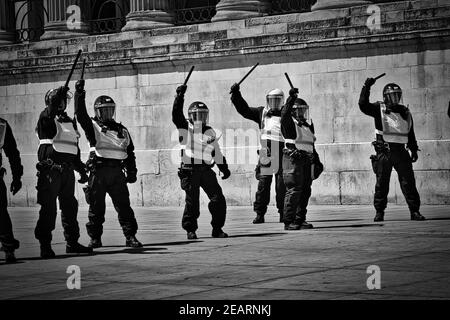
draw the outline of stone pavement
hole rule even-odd
[[[224,299],[243,300],[255,299],[274,300],[343,299],[450,299],[450,206],[424,206],[420,212],[429,219],[424,222],[410,221],[407,207],[390,205],[386,213],[386,222],[373,223],[373,210],[371,206],[311,206],[308,217],[316,228],[309,230],[284,232],[274,208],[269,209],[264,225],[252,225],[253,214],[250,207],[229,207],[225,230],[231,237],[227,239],[214,239],[210,237],[209,213],[203,208],[199,222],[198,241],[188,241],[180,225],[182,208],[136,208],[136,213],[140,229],[137,236],[145,245],[143,249],[124,248],[124,239],[113,209],[108,209],[103,240],[104,248],[97,250],[94,256],[66,256],[60,221],[54,234],[54,248],[59,258],[51,260],[40,260],[39,247],[33,236],[33,229],[37,218],[38,208],[10,208],[16,236],[22,243],[17,253],[20,263],[6,266],[0,259],[0,299],[119,299],[220,300]],[[67,290],[66,282],[70,275],[65,272],[71,264],[81,268],[81,290]],[[366,283],[369,276],[366,271],[371,264],[381,268],[381,290],[368,290]],[[87,208],[80,208],[81,243],[87,244],[88,240],[84,226],[87,219]]]

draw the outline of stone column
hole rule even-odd
[[[129,31],[149,29],[165,26],[170,26],[174,25],[175,17],[174,8],[175,10],[174,1],[172,0],[130,0],[130,13],[126,16],[127,23],[122,29],[122,31]]]
[[[48,21],[45,22],[44,33],[41,37],[41,40],[57,39],[70,37],[87,35],[90,29],[88,21],[90,14],[89,15],[90,5],[90,1],[80,0],[44,0],[44,6],[48,14]],[[73,6],[72,9],[68,7]]]
[[[242,19],[262,16],[268,14],[271,7],[271,0],[221,0],[216,7],[216,15],[212,18],[211,22]]]
[[[0,44],[8,44],[13,43],[15,39],[14,28],[14,10],[12,10],[11,3],[7,1],[0,1]]]
[[[325,10],[334,9],[345,8],[355,6],[363,5],[367,5],[371,4],[371,1],[355,0],[317,0],[316,4],[312,6],[311,11]]]

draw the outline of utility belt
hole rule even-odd
[[[285,148],[283,150],[283,154],[290,157],[292,159],[298,161],[306,160],[311,162],[312,163],[314,159],[314,155],[313,153],[302,150]]]
[[[123,165],[122,164],[122,160],[112,159],[97,159],[96,162],[96,166],[99,167],[120,167],[120,169]]]
[[[181,163],[180,169],[178,170],[183,170],[192,172],[193,171],[206,171],[212,168],[213,166],[214,165],[202,164],[189,164]]]
[[[55,162],[51,159],[47,159],[41,161],[36,164],[36,168],[39,172],[41,171],[50,170],[54,170],[58,171],[62,173],[64,170],[69,169],[73,170],[74,167],[72,163],[67,163],[65,162],[61,163],[57,163]]]

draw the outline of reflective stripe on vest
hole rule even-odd
[[[283,135],[282,137],[281,130],[281,117],[279,116],[275,116],[267,117],[267,112],[269,111],[265,108],[262,114],[262,118],[261,125],[262,123],[261,132],[261,139],[264,140],[273,140],[281,142],[284,142]]]
[[[383,129],[382,135],[385,142],[405,144],[409,143],[408,142],[408,135],[411,128],[412,123],[410,114],[408,114],[408,119],[406,120],[403,119],[400,114],[393,112],[386,114],[386,106],[384,103],[380,103],[380,108],[382,125]]]
[[[56,136],[52,139],[47,139],[52,141],[53,149],[60,153],[64,153],[76,155],[78,154],[78,140],[80,136],[79,132],[74,128],[73,122],[60,122],[55,118],[54,120],[56,125],[57,131]],[[46,138],[42,140],[47,140]]]
[[[92,120],[96,141],[95,147],[91,147],[90,151],[95,151],[96,155],[103,158],[108,159],[125,160],[128,156],[127,149],[130,143],[130,137],[128,132],[126,129],[122,129],[124,137],[119,139],[118,135],[118,131],[110,130],[105,131],[107,132],[102,132],[102,128],[100,126],[96,121]]]
[[[302,126],[299,125],[297,120],[293,118],[292,118],[295,124],[296,130],[296,139],[285,139],[285,143],[295,144],[296,148],[299,150],[301,150],[312,153],[314,149],[314,142],[316,141],[316,137],[308,127]]]
[[[0,120],[0,151],[3,147],[6,134],[7,123],[2,120]]]
[[[52,145],[53,143],[53,139],[40,139],[39,141],[39,145],[49,144]]]
[[[212,143],[208,143],[207,141],[209,137],[207,134],[202,134],[199,132],[194,132],[194,128],[191,123],[189,123],[186,141],[183,141],[181,145],[182,154],[182,158],[188,158],[192,159],[194,163],[200,163],[204,162],[208,164],[213,164],[214,162],[213,156],[214,146]],[[207,133],[208,131],[204,132]]]

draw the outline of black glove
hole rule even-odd
[[[137,181],[137,177],[136,173],[129,173],[131,174],[127,174],[126,178],[126,182],[131,184],[136,182]]]
[[[14,196],[21,188],[22,186],[22,183],[20,179],[13,179],[12,184],[11,182],[10,190]]]
[[[234,94],[239,92],[240,90],[240,85],[238,83],[234,83],[231,88],[230,90],[230,94]]]
[[[185,85],[181,85],[177,87],[176,91],[177,95],[181,96],[185,96],[184,95],[187,90],[187,86]]]
[[[85,85],[85,80],[81,79],[76,82],[75,87],[77,93],[83,93]]]
[[[375,84],[376,80],[373,78],[367,78],[365,81],[364,85],[369,88]]]
[[[418,155],[417,151],[411,151],[411,160],[414,164],[418,159]]]
[[[80,176],[80,179],[77,181],[81,184],[84,184],[88,182],[89,178],[86,172],[79,172]]]
[[[228,168],[224,168],[226,169],[223,169],[222,174],[223,172],[222,180],[225,180],[229,178],[231,174],[230,170]]]
[[[291,88],[289,91],[289,96],[296,99],[298,95],[299,91],[298,88]]]

